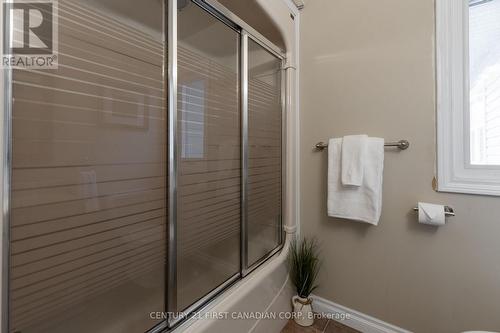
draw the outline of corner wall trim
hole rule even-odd
[[[340,323],[365,333],[412,333],[412,332],[385,322],[360,312],[335,303],[319,296],[313,295],[313,308],[315,312],[333,315],[334,314],[349,314],[350,318],[345,320],[339,321]]]

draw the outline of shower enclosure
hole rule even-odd
[[[59,66],[57,70],[17,69],[5,72],[6,148],[5,165],[9,173],[4,188],[7,206],[4,245],[4,308],[3,332],[35,333],[82,332],[159,332],[174,327],[189,315],[279,251],[283,242],[282,213],[285,120],[284,101],[283,51],[220,4],[210,0],[86,0],[58,0]]]

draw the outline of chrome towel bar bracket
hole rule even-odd
[[[388,142],[383,145],[386,147],[396,147],[400,149],[401,150],[405,150],[409,148],[410,144],[408,140],[399,140],[401,141],[393,142]],[[324,142],[318,142],[314,147],[314,149],[318,151],[322,151],[326,149],[328,146],[328,144]]]

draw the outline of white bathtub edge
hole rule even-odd
[[[281,328],[286,324],[286,320],[242,319],[234,319],[233,315],[237,313],[263,312],[272,311],[276,313],[290,311],[290,298],[292,293],[288,278],[288,272],[286,262],[290,241],[293,235],[287,234],[286,242],[279,254],[267,262],[243,279],[228,289],[199,311],[199,316],[188,320],[175,329],[173,333],[193,333],[250,332],[254,333],[263,332],[280,332]],[[198,318],[216,313],[229,313],[229,319]]]

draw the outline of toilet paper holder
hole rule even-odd
[[[455,213],[453,208],[449,206],[445,206],[444,208],[445,212],[445,216],[447,217],[451,217],[455,216]],[[413,210],[416,212],[418,212],[418,207],[414,207]]]

